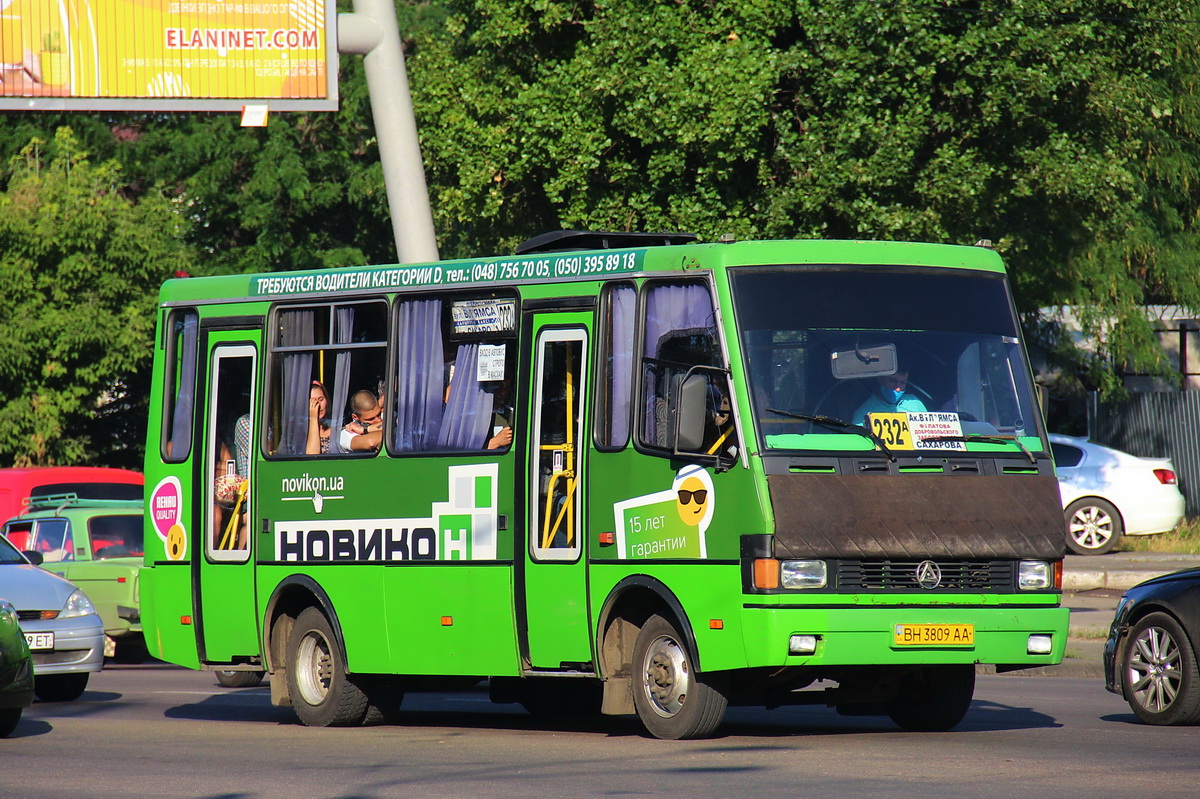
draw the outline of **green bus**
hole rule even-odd
[[[141,600],[149,653],[180,665],[270,681],[271,698],[308,725],[351,725],[394,720],[406,692],[487,681],[492,699],[546,714],[636,714],[652,736],[673,739],[713,734],[728,706],[820,703],[847,713],[886,714],[905,730],[945,730],[959,723],[972,700],[978,663],[1003,671],[1060,663],[1069,614],[1061,604],[1063,520],[1050,449],[1002,260],[988,247],[854,241],[696,241],[693,235],[558,231],[529,240],[512,257],[167,281],[161,292],[146,463],[147,525]]]

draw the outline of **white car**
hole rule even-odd
[[[1166,458],[1142,458],[1090,442],[1083,438],[1049,434],[1055,461],[1061,498],[1067,522],[1066,543],[1071,552],[1085,555],[1106,553],[1116,545],[1122,535],[1147,535],[1168,532],[1178,524],[1185,512],[1185,500],[1177,485],[1176,474],[1171,460]]]
[[[43,701],[70,701],[78,698],[85,690],[91,673],[102,670],[104,653],[104,626],[95,608],[84,592],[65,579],[33,564],[6,539],[0,535],[0,592],[16,609],[19,623],[31,651],[34,675],[34,694]]]

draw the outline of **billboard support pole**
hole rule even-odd
[[[416,125],[394,5],[390,0],[353,0],[354,14],[338,14],[338,52],[364,55],[365,73],[394,234],[398,263],[437,261],[439,256]]]

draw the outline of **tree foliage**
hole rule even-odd
[[[6,189],[0,196],[0,285],[5,285],[5,301],[0,307],[0,377],[6,388],[0,403],[0,462],[12,465],[47,465],[88,461],[104,452],[109,463],[134,465],[141,450],[157,293],[163,280],[191,264],[182,242],[187,225],[178,205],[159,192],[147,191],[135,202],[123,195],[121,170],[114,161],[92,164],[68,128],[62,128],[50,142],[34,138],[14,157]]]

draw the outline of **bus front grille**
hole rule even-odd
[[[1010,560],[931,560],[838,560],[836,571],[837,589],[844,591],[955,591],[1015,591],[1015,562]]]

